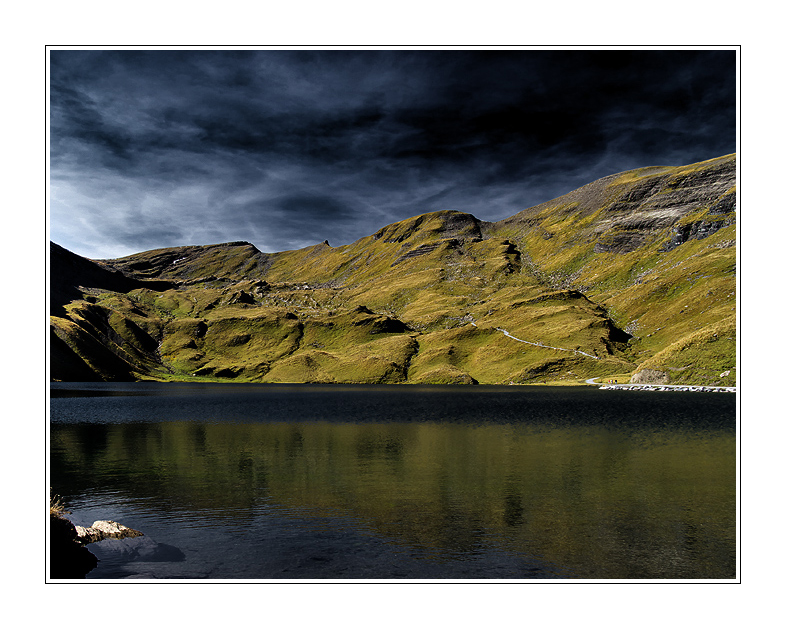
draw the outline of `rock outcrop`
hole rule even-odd
[[[630,382],[634,384],[668,384],[669,381],[669,377],[667,373],[662,371],[644,368],[635,373],[631,377]]]
[[[136,537],[144,535],[141,532],[110,520],[104,521],[94,521],[91,527],[87,527],[75,526],[77,537],[80,542],[84,544],[97,542],[107,538],[120,539],[128,537]]]
[[[91,527],[76,526],[67,519],[58,515],[50,514],[50,579],[82,579],[97,566],[97,558],[84,545],[107,539],[118,539],[142,536],[141,532],[112,521],[95,521]]]

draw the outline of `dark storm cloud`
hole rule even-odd
[[[51,51],[50,65],[51,239],[86,256],[111,257],[156,247],[247,239],[268,252],[296,248],[327,240],[334,245],[348,243],[394,221],[437,209],[458,209],[488,220],[500,219],[609,174],[639,166],[688,164],[735,151],[735,52],[729,51],[98,51]]]

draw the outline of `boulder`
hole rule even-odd
[[[75,526],[77,540],[84,544],[92,543],[109,538],[120,539],[128,537],[136,537],[144,535],[139,531],[135,530],[113,521],[95,521],[91,527],[87,527]]]
[[[665,372],[657,370],[644,368],[633,374],[630,380],[630,383],[635,384],[668,384],[669,380],[669,375]]]

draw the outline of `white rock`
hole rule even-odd
[[[75,526],[78,539],[86,544],[95,542],[109,538],[114,538],[119,539],[127,537],[135,537],[143,535],[140,531],[135,530],[113,521],[95,521],[92,526],[87,528],[79,526]]]

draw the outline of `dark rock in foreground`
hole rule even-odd
[[[50,550],[50,578],[57,579],[83,579],[97,564],[97,559],[79,540],[75,526],[70,521],[58,516],[50,515],[50,532],[49,536]]]
[[[98,559],[86,548],[85,544],[97,542],[107,538],[116,539],[143,536],[141,532],[112,521],[95,521],[91,527],[74,526],[69,520],[59,516],[50,515],[50,579],[82,579],[97,566]]]

